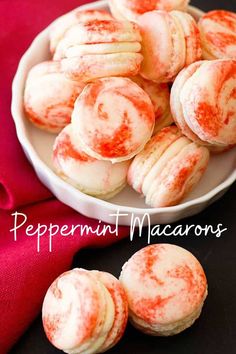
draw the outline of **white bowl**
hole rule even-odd
[[[153,224],[172,223],[186,217],[194,215],[200,212],[209,205],[221,197],[236,179],[236,148],[226,153],[218,155],[212,156],[208,170],[198,185],[186,199],[180,204],[176,206],[163,208],[149,208],[144,204],[144,199],[130,188],[126,187],[121,193],[109,201],[104,201],[84,194],[65,182],[53,172],[51,158],[53,141],[54,143],[55,136],[35,128],[25,117],[23,107],[23,96],[25,80],[30,69],[34,65],[49,58],[49,26],[45,30],[38,35],[20,61],[13,83],[12,108],[12,114],[15,122],[18,138],[22,146],[27,157],[33,166],[39,178],[59,200],[86,216],[98,219],[112,224],[116,224],[116,218],[113,214],[119,212],[126,215],[119,218],[119,225],[130,225],[131,221],[131,217],[138,217],[141,219],[146,213],[150,216],[145,218],[143,225],[147,225],[150,221]],[[107,1],[99,1],[83,6],[84,9],[93,8],[101,9],[107,7]],[[188,11],[197,19],[203,14],[203,12],[191,6]]]

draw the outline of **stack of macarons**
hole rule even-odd
[[[153,137],[146,145],[142,152],[135,157],[130,166],[128,173],[128,182],[137,192],[141,193],[145,196],[147,205],[154,207],[163,207],[175,205],[197,184],[207,167],[209,159],[209,152],[207,148],[196,144],[181,134],[177,127],[172,126],[163,129]]]
[[[105,10],[83,10],[79,8],[57,19],[50,27],[49,37],[52,60],[37,65],[30,70],[25,86],[24,103],[26,115],[36,126],[53,133],[59,133],[54,145],[53,160],[56,173],[84,193],[103,199],[111,198],[125,187],[127,181],[134,189],[146,197],[146,203],[153,207],[166,207],[179,203],[198,182],[206,169],[210,152],[223,152],[236,145],[236,14],[220,10],[212,11],[204,15],[197,24],[192,16],[187,13],[188,0],[160,0],[148,1],[126,0],[109,0],[111,13]]]
[[[82,11],[78,8],[60,17],[53,22],[51,26],[49,35],[50,39],[50,49],[53,59],[56,60],[59,54],[61,45],[60,43],[64,38],[68,30],[80,23],[97,20],[101,21],[108,20],[112,20],[113,17],[107,11],[99,10],[84,10]]]
[[[98,271],[93,271],[77,268],[62,274],[52,283],[47,292],[43,304],[42,313],[44,330],[50,342],[56,347],[67,353],[82,354],[92,354],[105,352],[112,347],[120,340],[124,333],[129,315],[131,323],[138,329],[147,334],[158,336],[167,336],[176,335],[192,325],[201,313],[204,302],[207,296],[207,280],[203,268],[197,259],[188,251],[180,247],[169,244],[154,244],[138,251],[125,263],[122,269],[119,280],[109,273]]]
[[[96,20],[83,22],[78,24],[67,30],[66,34],[59,44],[62,58],[62,68],[67,76],[72,79],[84,82],[88,82],[97,78],[112,76],[124,76],[135,75],[139,72],[142,60],[142,56],[140,52],[141,48],[141,40],[142,40],[138,26],[134,23],[126,21],[117,21],[113,19],[111,20]]]

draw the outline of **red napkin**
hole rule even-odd
[[[1,45],[0,118],[0,257],[0,354],[5,354],[27,328],[35,317],[39,313],[44,295],[51,282],[61,273],[70,267],[75,252],[83,247],[92,246],[105,246],[127,235],[129,231],[124,227],[119,228],[119,237],[107,232],[106,236],[97,237],[90,232],[87,236],[81,236],[81,229],[77,228],[74,236],[61,236],[59,230],[52,240],[52,252],[49,252],[49,233],[48,229],[40,239],[40,252],[37,252],[37,239],[36,235],[30,237],[26,235],[26,227],[32,224],[35,230],[38,224],[45,224],[44,229],[48,228],[52,222],[60,227],[64,225],[89,225],[94,229],[99,223],[95,220],[86,218],[54,199],[50,192],[39,182],[32,168],[26,159],[16,137],[15,129],[10,112],[11,94],[11,83],[20,58],[35,36],[55,18],[87,1],[72,0],[68,1],[64,0],[51,1],[47,0],[33,1],[29,0],[13,1],[1,0],[0,5],[1,22],[0,41]],[[17,229],[14,241],[14,232],[9,232],[14,226],[15,217],[11,214],[16,212],[23,213],[18,215],[18,225],[27,217],[27,221]]]

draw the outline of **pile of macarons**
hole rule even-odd
[[[203,268],[197,259],[188,251],[178,246],[169,244],[156,244],[146,247],[135,253],[123,266],[119,280],[109,273],[100,271],[93,271],[77,268],[62,274],[55,280],[49,288],[44,299],[42,311],[43,324],[45,332],[50,342],[56,347],[70,354],[89,354],[102,353],[113,347],[123,337],[129,316],[130,322],[139,330],[146,334],[157,336],[168,336],[175,335],[190,327],[200,315],[208,291],[207,280]]]
[[[145,197],[146,203],[152,207],[166,207],[178,204],[197,185],[207,168],[211,153],[222,153],[236,145],[236,14],[227,11],[217,10],[204,14],[198,23],[188,12],[188,0],[158,0],[150,1],[128,0],[109,0],[110,12],[103,10],[84,10],[79,8],[59,18],[51,25],[49,33],[51,60],[37,64],[30,70],[25,84],[24,107],[27,118],[39,128],[57,134],[53,150],[53,163],[56,173],[63,179],[84,193],[102,199],[112,198],[128,184],[136,191]]]

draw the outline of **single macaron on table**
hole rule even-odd
[[[193,324],[200,316],[208,291],[207,279],[201,264],[190,252],[178,246],[169,244],[154,244],[143,248],[137,252],[123,265],[119,279],[106,272],[76,268],[61,275],[51,284],[44,299],[42,310],[42,317],[44,329],[48,339],[55,347],[62,350],[66,353],[83,354],[90,354],[103,353],[117,344],[122,337],[127,325],[128,316],[132,325],[143,333],[153,336],[172,336],[182,332]]]

